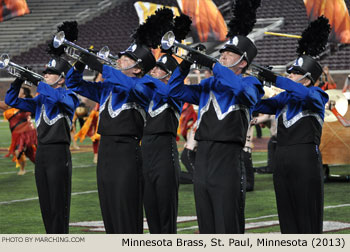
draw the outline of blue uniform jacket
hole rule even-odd
[[[151,115],[149,116],[154,117],[158,115],[162,112],[169,107],[173,109],[177,118],[179,119],[182,109],[182,107],[183,103],[177,99],[171,96],[171,89],[170,85],[163,83],[163,82],[148,75],[146,75],[142,78],[144,78],[147,86],[152,86],[153,92],[151,100],[147,112]]]
[[[145,111],[147,111],[149,103],[153,93],[152,89],[144,84],[150,81],[146,78],[129,77],[118,70],[107,65],[103,65],[102,77],[104,78],[104,82],[91,82],[83,80],[83,74],[73,68],[68,71],[66,80],[67,86],[76,92],[96,102],[100,103],[100,114],[105,108],[106,102],[110,99],[108,110],[109,114],[113,118],[117,117],[121,112],[127,109],[135,109],[140,112],[145,121],[146,117]]]
[[[200,84],[194,85],[184,85],[184,80],[187,74],[182,74],[179,67],[175,70],[169,81],[170,91],[170,95],[175,98],[190,103],[199,105],[198,118],[198,124],[199,126],[203,114],[208,111],[211,100],[212,101],[219,120],[224,119],[226,115],[235,110],[243,110],[245,113],[248,121],[250,121],[251,112],[254,106],[264,94],[262,85],[257,78],[251,76],[245,77],[236,74],[228,68],[223,66],[219,63],[216,63],[213,69],[214,76],[206,79],[202,80]]]
[[[255,110],[261,113],[268,114],[276,114],[276,119],[282,114],[286,114],[284,120],[288,125],[293,124],[297,121],[303,117],[308,116],[314,116],[319,122],[322,126],[324,118],[325,105],[328,101],[328,95],[321,88],[312,86],[310,87],[306,87],[287,78],[278,76],[276,82],[276,86],[280,88],[285,90],[285,91],[272,98],[262,100],[256,105]]]
[[[5,103],[12,107],[31,112],[31,113],[35,114],[35,120],[38,128],[43,119],[46,123],[46,124],[51,125],[64,116],[71,128],[73,116],[76,108],[79,104],[79,101],[76,95],[73,91],[62,88],[58,88],[54,89],[49,85],[43,82],[40,82],[37,88],[37,92],[40,94],[33,98],[18,98],[18,96],[21,86],[22,85],[12,84],[10,88],[7,92],[5,99]]]

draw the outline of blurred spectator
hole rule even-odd
[[[318,85],[316,83],[316,86],[318,86],[322,89],[325,90],[333,89],[336,89],[336,85],[337,86],[330,73],[329,70],[328,66],[324,66],[323,68],[323,72],[318,83]]]
[[[16,163],[16,167],[20,168],[18,175],[24,175],[26,172],[25,168],[26,162],[26,156],[35,164],[35,159],[37,144],[37,135],[36,130],[31,120],[31,113],[20,110],[16,108],[12,108],[7,105],[2,101],[0,101],[0,109],[4,109],[4,119],[8,120],[11,132],[11,144],[8,153],[5,157],[13,156],[12,161]],[[25,87],[21,87],[18,97],[21,98],[32,98],[30,89]]]
[[[342,92],[343,92],[345,96],[348,100],[349,104],[350,102],[350,84],[349,86],[350,79],[350,75],[348,75],[345,81]]]

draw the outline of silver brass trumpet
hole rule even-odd
[[[96,58],[102,62],[104,64],[114,66],[117,64],[109,58],[109,50],[107,46],[108,52],[108,54],[105,50],[105,52],[95,54],[95,53],[91,52],[87,49],[81,47],[68,40],[65,39],[65,35],[64,31],[61,31],[56,34],[54,38],[53,43],[54,48],[58,48],[59,46],[64,45],[66,46],[65,51],[67,55],[76,60],[80,60],[80,55],[78,55],[82,52],[86,54],[90,55]],[[75,52],[80,52],[78,53]]]
[[[10,58],[8,54],[2,54],[0,57],[0,69],[7,69],[8,72],[12,75],[19,78],[23,78],[23,73],[25,73],[29,74],[40,81],[44,80],[44,78],[43,76],[39,74],[29,70],[17,64],[10,61]],[[27,80],[26,79],[26,84],[30,86],[31,86],[34,84]]]
[[[105,59],[109,59],[113,62],[114,62],[120,58],[117,56],[112,55],[110,52],[110,50],[108,46],[105,46],[100,49],[100,51],[96,54],[100,57]],[[117,63],[113,63],[114,65]]]
[[[161,42],[161,47],[165,50],[167,50],[173,47],[173,46],[176,47],[184,49],[189,52],[193,52],[194,53],[199,54],[210,59],[215,62],[217,62],[217,59],[192,48],[183,44],[182,44],[175,40],[175,36],[173,32],[171,31],[169,31],[162,37]],[[175,56],[177,56],[188,61],[192,63],[196,63],[189,57],[184,58],[184,57],[177,55]]]

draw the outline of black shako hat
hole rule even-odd
[[[174,70],[175,70],[178,65],[178,63],[176,59],[170,55],[168,54],[164,54],[157,60],[156,65],[158,66],[166,72],[166,73],[171,74],[172,74]]]
[[[136,61],[143,71],[145,73],[149,72],[155,65],[156,63],[155,57],[153,56],[152,52],[147,46],[143,45],[139,45],[135,43],[132,43],[126,50],[119,53],[118,56],[120,57],[123,55],[127,56],[132,59]]]
[[[65,77],[68,71],[72,66],[69,62],[64,59],[60,57],[52,57],[46,66],[46,68],[43,72],[44,74],[48,73],[50,74],[54,74],[61,75]]]
[[[309,74],[307,77],[311,80],[312,84],[314,84],[323,72],[322,66],[313,58],[311,56],[305,55],[301,55],[301,56],[297,58],[292,66],[291,66],[287,69],[287,73],[297,73],[301,75]]]
[[[330,30],[329,20],[323,16],[321,16],[309,24],[309,26],[303,31],[301,40],[299,38],[297,52],[299,56],[295,61],[293,65],[287,68],[287,73],[297,73],[303,75],[308,74],[307,77],[311,80],[312,84],[316,84],[315,83],[322,73],[322,67],[317,61],[314,57],[316,57],[324,51],[327,43]]]
[[[241,55],[245,54],[245,58],[249,65],[253,60],[257,54],[257,49],[254,43],[247,37],[241,35],[237,35],[232,38],[230,38],[228,42],[227,41],[221,49],[220,48],[220,53],[224,52],[225,51],[230,51],[237,54]]]

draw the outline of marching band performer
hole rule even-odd
[[[242,158],[242,153],[253,107],[264,94],[262,84],[254,77],[242,77],[242,74],[257,54],[257,50],[253,42],[245,36],[252,30],[255,20],[255,9],[260,5],[260,1],[236,1],[235,12],[236,19],[230,22],[229,40],[220,51],[221,55],[219,60],[216,64],[213,60],[193,52],[191,57],[196,63],[213,69],[213,77],[204,80],[198,85],[184,85],[183,81],[188,73],[190,63],[184,61],[175,71],[169,83],[172,89],[171,95],[175,98],[195,104],[199,104],[198,121],[198,126],[195,137],[198,142],[194,175],[194,190],[197,215],[200,233],[244,233],[245,222],[244,218],[245,196],[245,171]],[[254,20],[247,20],[246,17],[254,17]]]
[[[289,74],[288,78],[273,75],[270,71],[262,71],[259,75],[285,91],[270,99],[262,100],[256,107],[257,111],[267,114],[276,114],[277,122],[277,147],[275,157],[275,169],[273,176],[281,233],[322,233],[323,213],[323,181],[322,162],[319,147],[326,104],[329,96],[320,88],[314,86],[322,72],[322,66],[311,56],[315,56],[323,51],[327,42],[330,27],[326,18],[320,16],[303,32],[297,51],[299,55],[294,64],[287,70]]]
[[[98,154],[97,169],[97,178],[100,203],[105,228],[107,233],[143,233],[142,200],[142,179],[140,142],[146,117],[145,111],[148,103],[147,93],[149,98],[152,91],[137,84],[137,80],[155,65],[155,60],[150,50],[144,46],[134,44],[125,51],[121,52],[118,60],[121,70],[117,70],[107,65],[103,65],[87,55],[84,60],[91,69],[101,72],[104,80],[103,82],[89,82],[82,79],[85,65],[79,62],[67,73],[67,86],[77,93],[90,99],[100,104],[98,132],[101,136]],[[142,63],[137,63],[137,59],[142,59]]]
[[[155,67],[151,70],[151,76],[159,80],[159,85],[163,85],[163,87],[158,87],[154,93],[148,109],[147,118],[147,123],[144,129],[144,133],[141,146],[142,150],[144,185],[144,206],[150,233],[177,233],[177,227],[176,223],[177,219],[179,177],[180,171],[179,158],[176,141],[176,136],[182,104],[181,102],[169,97],[169,86],[166,85],[172,73],[178,64],[175,58],[168,54],[164,54],[157,62]]]
[[[47,234],[62,233],[68,233],[71,190],[71,177],[72,171],[71,154],[69,149],[70,143],[70,130],[75,109],[79,103],[77,96],[71,91],[64,88],[65,78],[65,74],[71,66],[68,62],[60,58],[52,58],[46,68],[44,77],[44,81],[40,81],[37,88],[39,95],[34,98],[18,98],[18,94],[20,90],[23,80],[18,78],[13,82],[5,97],[5,102],[10,106],[35,114],[35,119],[37,127],[38,139],[38,146],[36,154],[35,167],[35,176],[42,216]],[[38,82],[34,77],[28,76],[25,78],[33,80],[31,82]]]
[[[35,163],[35,176],[42,216],[45,227],[47,233],[68,233],[69,229],[69,221],[71,190],[71,177],[72,171],[71,154],[69,148],[71,139],[70,132],[74,112],[79,103],[78,98],[72,91],[68,90],[64,87],[65,81],[65,75],[71,66],[67,61],[61,58],[63,50],[54,50],[50,42],[48,50],[52,57],[44,71],[44,81],[40,81],[30,74],[26,72],[22,75],[23,78],[38,86],[37,91],[38,95],[33,98],[18,98],[18,93],[24,80],[18,78],[13,82],[5,97],[5,102],[10,106],[35,114],[35,118],[37,129],[38,144]],[[56,29],[61,30],[66,32],[70,40],[75,41],[77,32],[77,23],[75,22],[65,22]]]
[[[170,96],[170,88],[167,84],[173,72],[178,65],[176,60],[170,53],[166,53],[160,57],[155,66],[149,74],[154,78],[150,78],[150,82],[155,86],[152,98],[149,107],[147,115],[147,120],[142,141],[143,174],[144,178],[144,206],[150,233],[177,233],[178,194],[180,170],[179,157],[176,141],[177,131],[182,106],[182,102]],[[192,22],[187,15],[182,14],[174,19],[174,24],[175,36],[177,40],[183,40],[189,31]],[[178,33],[178,27],[182,30]]]
[[[100,204],[105,228],[107,233],[143,233],[143,221],[142,200],[143,196],[142,159],[140,148],[140,144],[146,119],[146,112],[153,93],[152,89],[146,85],[151,80],[142,77],[154,67],[156,61],[149,47],[159,46],[161,36],[165,33],[162,28],[167,29],[167,25],[163,21],[157,20],[167,13],[163,10],[157,10],[155,15],[150,16],[137,30],[134,34],[135,43],[131,44],[125,51],[119,53],[118,70],[110,66],[101,64],[94,56],[83,54],[81,61],[87,64],[91,69],[102,73],[103,82],[87,82],[82,79],[83,72],[85,65],[78,61],[67,75],[67,85],[76,92],[100,104],[100,120],[98,130],[101,137],[98,156],[97,171],[97,176]],[[169,14],[169,19],[173,20],[173,14],[171,10]],[[160,35],[156,36],[156,30]]]

